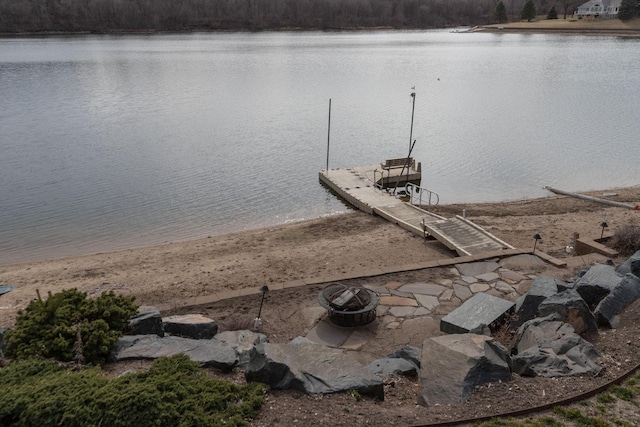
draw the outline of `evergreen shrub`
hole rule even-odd
[[[97,364],[104,363],[111,349],[128,326],[129,320],[137,311],[132,298],[117,296],[113,292],[103,293],[97,298],[87,298],[87,294],[71,288],[52,295],[43,301],[39,296],[29,304],[25,310],[19,311],[15,328],[5,332],[5,357],[23,359],[32,357],[51,358],[65,362],[74,361],[78,363]]]
[[[0,371],[0,425],[33,426],[43,427],[56,426],[79,427],[96,426],[129,427],[149,426],[168,427],[215,426],[242,426],[247,424],[245,420],[254,416],[262,405],[267,388],[264,384],[252,383],[245,386],[237,386],[229,382],[207,377],[197,362],[193,362],[183,355],[156,359],[149,371],[126,374],[117,378],[109,378],[99,368],[95,367],[76,372],[61,367],[50,361],[31,359],[11,363]]]

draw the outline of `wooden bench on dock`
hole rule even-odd
[[[411,157],[410,156],[408,164],[405,162],[407,162],[407,158],[401,158],[387,159],[384,164],[381,164],[382,168],[386,170],[398,168],[403,168],[406,163],[409,167],[415,167],[415,160]]]

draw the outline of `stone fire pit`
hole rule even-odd
[[[361,286],[348,286],[339,282],[335,282],[328,285],[321,291],[318,297],[319,304],[327,310],[329,319],[336,325],[349,327],[362,326],[372,322],[376,317],[376,311],[379,301],[379,297],[375,292]]]

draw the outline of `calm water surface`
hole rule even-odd
[[[346,33],[295,33],[92,36],[0,39],[0,264],[132,247],[231,232],[344,212],[349,209],[318,183],[317,173],[326,163],[328,102],[332,99],[330,168],[369,164],[407,155],[411,119],[411,86],[417,93],[413,136],[417,141],[414,156],[423,164],[423,185],[440,194],[441,203],[513,200],[547,195],[546,184],[573,191],[640,185],[640,144],[640,40],[602,37],[395,31]]]

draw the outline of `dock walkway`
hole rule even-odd
[[[462,256],[515,248],[466,219],[458,216],[448,219],[425,210],[399,199],[387,192],[378,188],[374,185],[375,175],[379,165],[354,167],[346,169],[333,169],[320,171],[319,176],[320,181],[345,200],[362,211],[371,214],[376,214],[390,221],[415,234],[422,236],[430,235]]]

